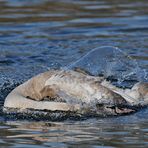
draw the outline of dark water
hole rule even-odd
[[[121,65],[122,61],[126,65],[131,62],[131,58],[126,58],[124,53],[120,58],[116,58],[116,62],[112,64],[118,68],[110,68],[113,66],[107,64],[106,69],[106,73],[113,75],[116,77],[127,78],[125,75],[130,75],[132,71],[137,74],[134,79],[138,80],[147,81],[148,59],[148,0],[93,0],[33,0],[1,0],[0,3],[0,103],[2,107],[6,95],[16,86],[36,74],[46,71],[51,68],[57,68],[66,66],[78,59],[83,55],[89,52],[93,48],[105,46],[110,46],[114,49],[119,49],[131,57],[133,61],[125,70]],[[79,121],[67,120],[60,122],[40,121],[7,119],[2,113],[0,117],[0,147],[60,147],[67,148],[78,147],[85,148],[90,147],[94,148],[107,147],[148,147],[148,110],[144,109],[137,113],[127,116],[108,118],[95,118]],[[100,61],[112,60],[113,57],[103,55],[109,53],[104,51],[99,57]],[[128,82],[133,78],[128,77]],[[131,85],[129,82],[125,85]],[[119,53],[120,50],[115,51]],[[106,57],[106,60],[102,57]]]

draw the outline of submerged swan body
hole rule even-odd
[[[131,89],[123,90],[116,87],[106,81],[101,77],[97,77],[93,76],[80,72],[70,70],[66,71],[62,70],[50,70],[50,71],[37,75],[21,85],[15,88],[6,98],[4,104],[4,108],[15,108],[19,110],[28,109],[56,111],[72,111],[87,110],[97,108],[97,113],[103,112],[110,115],[121,114],[129,113],[135,111],[132,109],[126,107],[128,106],[135,106],[140,104],[140,100],[144,101],[140,105],[147,105],[148,101],[148,83],[142,84],[138,83]],[[92,106],[93,103],[96,106]]]

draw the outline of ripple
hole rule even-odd
[[[103,147],[147,147],[147,121],[148,109],[144,109],[132,115],[114,118],[94,118],[82,120],[75,120],[69,119],[59,122],[49,122],[49,118],[45,122],[34,121],[31,117],[19,119],[14,116],[8,119],[2,112],[2,106],[5,98],[10,91],[17,86],[34,75],[46,71],[51,68],[67,67],[89,52],[96,47],[107,46],[117,47],[135,60],[137,61],[138,66],[135,66],[133,61],[131,65],[131,69],[121,68],[129,64],[129,59],[121,54],[115,58],[114,66],[111,69],[110,64],[105,65],[102,52],[98,53],[94,56],[95,62],[101,63],[102,70],[105,70],[107,75],[116,75],[113,79],[117,82],[117,74],[120,78],[126,75],[128,79],[119,85],[129,87],[138,80],[145,81],[148,79],[147,65],[147,17],[147,0],[124,1],[122,0],[115,1],[103,0],[49,0],[51,1],[43,0],[41,1],[37,0],[27,1],[29,0],[1,0],[0,3],[0,85],[0,109],[1,113],[0,120],[1,138],[0,143],[1,147],[61,147],[65,148],[70,147],[90,147],[94,148]],[[132,71],[137,72],[138,77],[129,77]],[[112,54],[106,58],[110,62]],[[58,113],[56,117],[61,117]],[[104,49],[108,54],[110,52]],[[92,65],[92,70],[95,70]],[[90,59],[87,61],[94,61]]]

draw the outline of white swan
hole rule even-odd
[[[148,83],[143,84],[141,83],[136,84],[132,89],[124,90],[118,88],[112,85],[101,77],[97,77],[89,75],[84,73],[71,70],[63,71],[65,70],[50,70],[50,71],[37,75],[21,85],[15,88],[6,98],[4,104],[4,108],[16,108],[21,110],[26,109],[34,109],[56,111],[76,111],[81,109],[81,104],[91,104],[92,102],[96,102],[96,104],[103,104],[106,110],[110,113],[111,109],[110,106],[138,105],[140,103],[140,99],[143,100],[144,104],[148,103]],[[118,108],[115,112],[123,113],[130,112],[130,110],[121,108],[123,109]],[[48,98],[45,102],[44,98]]]

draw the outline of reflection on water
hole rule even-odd
[[[148,136],[147,131],[147,125],[144,121],[144,118],[139,119],[140,116],[143,116],[143,113],[138,113],[134,116],[129,116],[113,118],[99,119],[92,119],[81,121],[75,121],[53,122],[38,122],[12,121],[8,121],[4,124],[1,124],[2,128],[5,132],[2,136],[2,140],[4,141],[3,145],[8,145],[5,143],[9,143],[13,146],[36,146],[41,146],[46,147],[50,146],[55,147],[93,147],[97,147],[98,145],[102,146],[111,147],[122,147],[122,145],[130,147],[137,147],[142,146],[144,147],[148,145],[147,140]],[[145,111],[146,118],[147,111]]]
[[[28,0],[19,1],[21,0],[1,0],[0,3],[0,104],[2,105],[5,97],[13,88],[34,75],[47,70],[53,67],[56,68],[63,67],[69,65],[94,48],[104,46],[108,46],[117,47],[132,58],[137,60],[138,66],[132,62],[132,67],[124,69],[121,66],[121,62],[129,63],[129,58],[127,59],[122,53],[115,61],[113,65],[106,64],[105,67],[108,73],[113,75],[124,76],[130,74],[134,69],[138,75],[137,79],[147,81],[148,60],[147,43],[148,37],[147,14],[148,0],[117,0],[41,0],[43,1],[35,0],[30,1]],[[104,119],[92,119],[81,121],[46,122],[20,121],[16,119],[13,119],[17,121],[5,121],[5,117],[1,115],[0,118],[0,134],[1,138],[0,143],[1,147],[56,147],[90,147],[97,148],[102,146],[111,147],[122,147],[126,146],[131,147],[147,147],[148,143],[148,139],[147,116],[148,110],[146,109],[138,113],[128,116]],[[99,61],[103,63],[104,59],[100,57]],[[111,60],[111,56],[107,56],[106,60]],[[107,54],[109,52],[102,52]],[[130,85],[129,83],[123,85]]]

